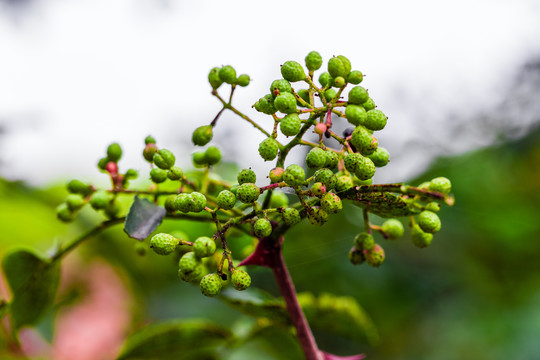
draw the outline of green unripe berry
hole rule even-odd
[[[334,80],[328,72],[324,72],[319,75],[319,83],[324,87],[333,87],[334,85]]]
[[[272,232],[272,228],[271,223],[267,219],[261,218],[254,223],[253,230],[256,237],[261,238],[270,236]]]
[[[306,89],[299,89],[297,93],[299,97],[307,103],[310,104],[310,102],[309,91]],[[303,106],[305,107],[298,99],[297,101],[297,105],[299,106]]]
[[[337,195],[331,192],[326,192],[321,199],[320,203],[322,210],[329,214],[335,214],[339,212],[343,209],[341,198]]]
[[[167,174],[168,178],[171,180],[178,180],[183,178],[183,172],[181,168],[177,166],[172,166],[169,170]]]
[[[320,148],[312,148],[308,153],[306,157],[306,163],[309,168],[313,169],[317,169],[321,168],[325,165],[326,161],[326,152]]]
[[[108,146],[107,151],[107,157],[110,161],[114,162],[118,162],[120,159],[122,155],[122,150],[119,144],[117,143],[113,143]]]
[[[76,194],[69,194],[66,198],[65,202],[70,211],[76,211],[82,208],[86,203],[84,199],[80,195]]]
[[[331,169],[335,168],[338,164],[339,160],[339,156],[338,155],[335,151],[327,150],[326,153],[327,160],[324,166],[326,168]]]
[[[214,165],[218,163],[221,159],[222,155],[220,151],[217,147],[213,146],[209,146],[206,150],[204,154],[205,158],[205,162],[209,165]]]
[[[240,185],[239,185],[237,189],[237,195],[236,193],[238,200],[239,200],[244,203],[251,203],[256,202],[260,195],[260,190],[255,184],[251,183],[245,183]]]
[[[230,84],[234,84],[236,81],[236,73],[235,69],[231,66],[230,65],[226,65],[221,68],[218,73],[219,78],[224,82]]]
[[[274,106],[274,99],[273,95],[269,94],[268,94],[258,100],[253,106],[256,110],[265,114],[271,115],[275,113],[277,111]]]
[[[341,60],[345,67],[345,71],[347,76],[343,76],[345,77],[349,76],[348,75],[351,71],[351,64],[350,60],[346,57],[342,55],[338,55],[337,58],[339,58]]]
[[[285,170],[284,169],[280,167],[276,167],[271,170],[270,169],[269,176],[268,176],[272,184],[273,183],[278,183],[282,181],[283,175]]]
[[[190,194],[182,193],[176,197],[175,204],[174,208],[184,213],[187,213],[191,211],[191,204],[193,200]]]
[[[139,175],[137,170],[133,169],[128,169],[124,175],[125,178],[129,180],[130,179],[136,179],[138,176]]]
[[[313,71],[317,70],[321,67],[322,63],[322,58],[321,56],[318,52],[314,51],[310,51],[305,58],[305,63],[308,70]]]
[[[318,196],[322,195],[326,193],[326,185],[321,182],[315,182],[311,187],[311,189],[310,190],[312,195]]]
[[[213,89],[217,89],[222,85],[223,81],[220,77],[219,74],[220,69],[219,67],[215,67],[210,70],[210,71],[208,75],[208,80]]]
[[[92,187],[91,186],[86,184],[79,180],[75,179],[70,181],[67,185],[67,189],[70,193],[79,194],[85,196],[89,195],[92,191]]]
[[[354,70],[350,72],[347,77],[347,82],[352,84],[356,85],[360,84],[363,80],[363,76],[362,72],[357,70]]]
[[[336,178],[336,184],[334,188],[335,188],[336,192],[342,192],[351,189],[354,185],[353,180],[350,176],[346,175],[343,175]]]
[[[403,236],[404,232],[404,228],[402,223],[399,220],[395,219],[388,219],[381,226],[382,230],[390,240],[393,240],[398,239]]]
[[[345,115],[348,121],[352,124],[357,126],[360,125],[364,125],[365,122],[367,118],[367,112],[362,106],[350,104],[348,106],[347,104],[345,111]]]
[[[218,195],[217,199],[217,203],[219,207],[225,210],[229,210],[233,208],[236,202],[236,197],[231,191],[227,190],[222,190]]]
[[[347,58],[343,57],[339,56],[340,57],[334,57],[328,60],[328,71],[330,75],[334,78],[339,77],[337,76],[346,77],[350,71],[351,67],[350,62],[346,61],[342,61]]]
[[[420,227],[418,224],[414,224],[411,230],[411,240],[415,246],[420,248],[424,248],[430,245],[433,239],[433,234],[424,232]]]
[[[143,256],[146,255],[147,251],[147,246],[142,242],[137,242],[134,246],[135,253],[139,256]]]
[[[344,164],[346,169],[350,172],[355,172],[358,166],[360,161],[361,161],[362,155],[357,153],[348,153],[344,158]]]
[[[362,156],[357,164],[357,167],[354,173],[361,180],[366,180],[371,179],[374,175],[376,171],[376,168],[372,160],[366,157]]]
[[[437,214],[433,212],[424,210],[418,216],[418,224],[423,231],[427,233],[434,233],[438,232],[441,228],[441,222]]]
[[[445,194],[445,195],[450,193],[451,189],[451,184],[450,180],[445,177],[439,177],[432,179],[427,188],[431,191],[439,192]]]
[[[221,291],[222,285],[222,281],[220,277],[217,273],[212,273],[204,276],[201,280],[200,285],[200,289],[203,295],[210,297],[214,297],[218,295]]]
[[[236,196],[237,196],[237,191],[239,186],[240,186],[239,184],[235,184],[230,187],[230,191]]]
[[[156,254],[163,255],[167,255],[175,251],[175,250],[179,244],[179,240],[173,236],[169,234],[164,233],[160,233],[153,236],[150,241],[150,245],[153,250]]]
[[[371,154],[366,156],[371,159],[376,167],[382,167],[387,165],[389,161],[389,153],[385,148],[379,147]]]
[[[196,192],[191,192],[193,193],[189,194],[191,198],[190,211],[195,212],[200,212],[204,210],[207,203],[207,199],[206,198],[202,193]]]
[[[198,282],[202,277],[206,271],[204,265],[199,258],[196,257],[194,252],[192,251],[186,253],[180,258],[179,263],[179,269],[178,274],[181,279],[187,282]]]
[[[346,82],[345,78],[339,76],[334,79],[334,83],[335,87],[339,88],[343,87],[346,83]]]
[[[369,98],[363,103],[362,104],[362,108],[363,106],[366,111],[372,110],[376,108],[376,106],[373,100],[374,99]]]
[[[291,226],[295,225],[301,221],[301,217],[297,209],[291,208],[287,208],[283,210],[282,216],[283,220],[286,225]]]
[[[155,183],[160,183],[164,182],[167,178],[167,171],[159,168],[152,168],[150,172],[150,176],[151,180]]]
[[[104,210],[105,215],[110,219],[113,219],[118,217],[118,215],[122,209],[121,204],[117,201],[110,201]]]
[[[385,258],[385,253],[383,249],[380,245],[376,244],[375,245],[372,250],[364,250],[364,254],[366,259],[366,261],[370,266],[375,267],[379,267],[384,262]]]
[[[354,265],[359,265],[365,262],[365,255],[364,257],[363,251],[355,249],[357,248],[352,247],[348,254],[349,261]]]
[[[213,136],[213,130],[211,125],[205,125],[199,127],[195,129],[192,135],[192,141],[194,145],[203,146],[210,142]]]
[[[154,164],[161,169],[167,170],[171,168],[175,163],[175,157],[172,152],[166,149],[160,149],[154,154],[153,159]]]
[[[275,190],[277,191],[272,191],[272,196],[270,202],[270,208],[275,208],[284,207],[288,206],[289,202],[289,198],[288,197],[284,192]]]
[[[328,213],[318,206],[314,206],[309,210],[307,216],[310,223],[314,225],[321,226],[328,221]]]
[[[237,80],[237,84],[242,87],[245,87],[249,85],[250,81],[250,76],[246,74],[243,74],[239,76]]]
[[[331,170],[324,168],[326,169],[321,169],[316,171],[314,175],[315,180],[316,182],[320,182],[326,185],[326,190],[328,190],[334,188],[336,183],[336,178],[334,174]]]
[[[231,282],[233,286],[236,290],[241,291],[246,290],[251,284],[251,278],[247,272],[243,270],[237,269],[235,269],[232,274],[231,277]]]
[[[368,153],[372,153],[375,149],[371,151],[372,147],[372,135],[365,127],[360,125],[355,128],[351,136],[350,142],[356,149],[358,151],[362,154],[367,155]]]
[[[195,167],[204,167],[206,164],[205,152],[201,151],[197,151],[192,154],[192,161]]]
[[[375,110],[371,110],[367,111],[367,117],[364,124],[367,129],[374,130],[374,131],[381,130],[385,127],[387,122],[387,118],[386,116],[382,111],[374,109]]]
[[[90,198],[89,202],[92,207],[96,210],[98,210],[105,209],[109,203],[110,199],[110,195],[107,192],[103,191],[96,191]]]
[[[237,178],[238,184],[249,183],[255,183],[256,181],[256,175],[254,171],[250,169],[243,169],[238,173]]]
[[[99,160],[97,165],[100,170],[105,170],[106,168],[107,163],[109,162],[109,158],[108,157],[104,157]]]
[[[439,211],[440,211],[440,204],[436,202],[430,202],[425,206],[425,210],[430,211],[435,213]]]
[[[145,160],[149,162],[153,162],[153,157],[157,150],[155,143],[150,143],[146,145],[143,151],[143,156],[145,159]]]
[[[288,81],[284,79],[277,79],[272,82],[270,88],[270,93],[273,98],[280,94],[287,93],[292,93],[292,87],[289,81]]]
[[[279,111],[285,114],[289,114],[294,113],[298,110],[297,109],[296,99],[294,95],[290,93],[281,93],[281,94],[277,96],[274,100],[274,107]]]
[[[329,89],[327,89],[324,93],[324,97],[327,102],[329,102],[333,100],[336,96],[337,95],[337,91],[335,89],[331,88]]]
[[[74,221],[76,217],[76,213],[69,209],[68,205],[65,203],[61,203],[63,204],[58,205],[56,209],[56,212],[57,218],[63,222],[70,222]]]
[[[348,95],[348,102],[349,104],[353,104],[360,105],[367,101],[369,97],[367,90],[365,89],[361,86],[354,86],[350,91]]]
[[[200,237],[195,240],[193,247],[193,250],[195,254],[198,258],[203,258],[208,257],[213,255],[216,250],[216,246],[215,241],[208,237]]]
[[[260,155],[265,161],[269,161],[274,159],[277,157],[279,149],[279,145],[277,141],[273,138],[272,137],[268,137],[259,144],[259,146],[258,151]]]
[[[281,67],[281,73],[284,79],[291,82],[295,82],[303,80],[307,77],[306,76],[302,65],[295,61],[286,61]]]
[[[177,209],[176,203],[177,195],[170,195],[165,199],[164,206],[165,208],[168,213],[174,213]]]
[[[372,235],[366,232],[362,232],[362,233],[357,234],[354,240],[354,245],[357,250],[372,250],[375,244],[374,239]]]
[[[149,135],[149,136],[146,137],[144,141],[145,141],[145,145],[147,145],[151,143],[154,144],[156,144],[156,142],[155,138]]]
[[[296,164],[292,164],[287,167],[283,175],[283,179],[289,186],[293,187],[298,186],[303,184],[305,180],[305,174],[304,170],[300,166]]]
[[[297,114],[293,113],[294,114],[289,114],[284,117],[280,122],[280,129],[282,133],[286,136],[294,136],[298,134],[300,130],[301,126],[301,120]]]

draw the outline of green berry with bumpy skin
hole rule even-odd
[[[364,250],[364,254],[366,259],[366,261],[370,266],[375,267],[379,267],[384,262],[385,258],[385,253],[383,249],[380,245],[376,244],[375,245],[372,250]]]
[[[413,244],[417,247],[422,248],[424,248],[430,245],[433,239],[433,234],[424,232],[420,227],[418,224],[414,224],[411,230],[411,240]]]
[[[199,257],[198,259],[193,251],[184,254],[179,260],[178,267],[179,265],[179,272],[183,274],[189,274],[197,270],[197,266],[201,264],[201,261]]]
[[[177,210],[176,201],[177,195],[170,195],[165,199],[164,206],[165,208],[168,213],[173,213]]]
[[[307,103],[310,104],[310,102],[309,91],[306,89],[299,89],[297,93],[298,96]],[[298,99],[297,101],[297,105],[305,107]]]
[[[360,125],[355,128],[351,136],[350,142],[356,149],[356,150],[365,155],[374,152],[375,148],[370,152],[372,145],[372,135],[365,127]]]
[[[316,182],[311,186],[310,190],[312,195],[318,196],[322,195],[326,193],[326,185],[325,185],[321,182]]]
[[[437,214],[433,212],[424,210],[418,216],[418,224],[424,232],[429,233],[434,233],[438,232],[441,228],[441,222]]]
[[[307,216],[310,223],[314,225],[321,226],[328,221],[328,213],[318,206],[314,206],[309,210]]]
[[[366,157],[362,156],[357,164],[357,167],[354,173],[361,180],[366,180],[371,179],[374,175],[376,171],[376,168],[372,160]]]
[[[238,173],[237,178],[238,184],[249,183],[255,183],[256,181],[256,175],[254,171],[250,169],[243,169]]]
[[[328,60],[328,71],[333,78],[335,78],[339,76],[346,77],[350,71],[350,62],[346,61],[344,61],[345,57],[337,56],[339,57],[334,57]]]
[[[190,195],[192,200],[190,206],[190,211],[195,212],[200,212],[204,210],[207,203],[207,201],[206,197],[202,193],[196,192],[192,192]]]
[[[150,241],[150,245],[153,250],[156,254],[163,255],[167,255],[171,253],[176,249],[179,244],[179,240],[173,236],[169,234],[164,233],[160,233],[153,236]]]
[[[346,83],[346,82],[345,78],[339,76],[334,79],[334,83],[337,88],[339,88],[343,87]]]
[[[258,151],[260,155],[265,161],[269,161],[274,159],[277,157],[279,149],[279,145],[277,141],[273,138],[272,137],[268,137],[259,144],[259,146]]]
[[[344,158],[344,163],[345,167],[349,172],[353,172],[354,173],[358,167],[360,160],[361,162],[362,155],[357,153],[348,153]]]
[[[71,193],[80,194],[84,196],[85,196],[89,195],[92,191],[92,187],[90,185],[86,184],[79,180],[75,179],[70,181],[67,185],[67,190]]]
[[[300,130],[301,126],[301,120],[298,115],[294,113],[295,114],[290,114],[285,116],[280,122],[280,129],[282,133],[286,136],[294,136],[298,134]]]
[[[177,196],[175,202],[175,208],[180,211],[184,213],[188,213],[191,209],[192,198],[190,194],[182,193]]]
[[[382,167],[387,165],[389,161],[389,153],[385,148],[379,147],[373,152],[373,153],[367,156],[367,157],[371,159],[376,167]]]
[[[425,206],[425,210],[430,211],[435,213],[439,211],[440,211],[440,204],[436,202],[430,202]]]
[[[98,191],[91,195],[89,202],[92,207],[96,210],[105,209],[110,201],[110,197],[108,193],[104,191]]]
[[[57,218],[63,222],[71,222],[75,220],[76,214],[75,212],[71,211],[66,203],[61,203],[63,204],[58,205],[56,209],[56,212]]]
[[[199,127],[195,129],[192,135],[192,141],[194,145],[203,146],[209,143],[211,140],[213,136],[212,126],[210,125],[205,125]]]
[[[172,152],[166,149],[160,149],[154,154],[153,159],[154,164],[158,167],[162,169],[167,170],[171,168],[175,163],[175,157]]]
[[[256,237],[261,238],[270,236],[272,232],[272,228],[271,223],[267,219],[261,218],[254,223],[253,230]]]
[[[445,195],[450,193],[451,189],[451,183],[449,179],[445,177],[439,177],[432,179],[428,187],[429,190],[439,192],[445,194]]]
[[[291,82],[295,82],[303,80],[307,77],[306,76],[302,65],[295,61],[286,61],[281,67],[281,73],[283,78]]]
[[[364,124],[366,128],[372,130],[376,131],[381,130],[386,126],[387,121],[387,117],[382,111],[374,109],[375,110],[371,110],[367,111],[367,117]]]
[[[272,184],[273,183],[278,183],[282,181],[284,172],[285,171],[284,169],[280,167],[276,167],[271,170],[270,169],[269,176],[268,176]]]
[[[361,106],[351,104],[346,107],[345,111],[345,115],[348,121],[352,124],[357,126],[360,125],[364,125],[365,122],[367,118],[367,113],[365,109]]]
[[[236,73],[235,69],[231,66],[230,65],[226,65],[221,68],[218,73],[220,79],[224,82],[230,84],[234,84],[236,81]]]
[[[217,203],[219,207],[225,210],[229,210],[233,208],[236,202],[236,197],[231,191],[227,190],[222,190],[218,195],[217,199]]]
[[[171,180],[178,180],[183,178],[183,172],[181,168],[177,166],[172,166],[167,173],[168,178]]]
[[[236,193],[238,200],[239,200],[244,203],[251,203],[256,202],[260,195],[260,190],[255,184],[251,183],[245,183],[240,185],[239,185],[237,189],[237,195]]]
[[[292,164],[287,167],[283,175],[283,179],[289,186],[293,187],[298,186],[303,184],[305,180],[305,172],[302,167],[296,164]]]
[[[364,257],[363,251],[355,249],[357,248],[352,247],[348,254],[349,261],[354,265],[359,265],[365,262],[365,255]]]
[[[149,136],[146,137],[144,141],[145,141],[145,145],[147,145],[151,143],[154,144],[156,144],[156,142],[155,138],[149,135]]]
[[[286,225],[291,226],[295,225],[301,221],[301,217],[297,209],[291,208],[287,208],[283,210],[282,216],[283,220]]]
[[[362,104],[362,108],[363,106],[366,111],[372,110],[376,108],[376,104],[374,103],[373,99],[369,98],[363,103]]]
[[[216,250],[216,246],[215,242],[211,238],[202,236],[196,239],[193,246],[193,250],[195,254],[198,258],[203,258],[208,257],[213,255]]]
[[[350,60],[346,57],[342,55],[338,55],[337,57],[341,60],[345,67],[345,71],[347,76],[343,76],[346,78],[351,71],[351,69],[352,69]]]
[[[68,207],[70,211],[76,211],[82,208],[86,203],[84,199],[80,195],[76,194],[69,194],[66,198],[65,202]]]
[[[337,93],[337,92],[335,89],[331,88],[329,89],[327,89],[324,93],[324,97],[327,102],[329,102],[336,97]]]
[[[331,169],[335,168],[338,164],[339,160],[339,158],[338,154],[334,151],[330,150],[326,150],[326,155],[327,159],[326,162],[324,166],[326,168]]]
[[[395,219],[388,219],[382,224],[381,228],[382,230],[390,240],[394,240],[398,239],[403,236],[404,232],[404,228],[402,223],[399,220]]]
[[[145,159],[145,160],[149,162],[153,162],[153,157],[157,150],[157,148],[155,144],[154,143],[150,143],[146,145],[143,151],[143,156]]]
[[[150,176],[151,180],[155,183],[160,183],[164,182],[167,178],[167,171],[159,168],[152,168],[150,172]]]
[[[296,99],[294,95],[290,93],[281,93],[281,94],[277,96],[274,100],[274,107],[279,111],[285,114],[289,114],[294,113],[298,110],[297,109]]]
[[[308,70],[313,71],[317,70],[321,67],[322,63],[322,58],[321,56],[318,52],[314,51],[310,51],[305,58],[305,63]]]
[[[256,102],[253,107],[258,111],[268,115],[272,115],[273,114],[277,111],[275,107],[274,106],[274,99],[273,95],[269,94],[267,94]]]
[[[354,86],[350,91],[348,95],[348,102],[349,104],[353,104],[360,105],[367,101],[369,97],[367,90],[361,86]]]
[[[327,190],[334,188],[336,183],[336,178],[334,174],[331,170],[324,168],[326,169],[321,169],[316,171],[314,175],[314,178],[316,182],[320,182],[326,185]]]
[[[347,82],[352,84],[356,85],[360,84],[363,80],[363,76],[362,72],[357,70],[354,70],[350,72],[347,77]]]
[[[195,167],[204,167],[206,164],[205,152],[201,151],[197,151],[192,154],[192,161]]]
[[[235,269],[232,274],[231,277],[231,282],[233,286],[236,290],[241,291],[246,290],[251,284],[251,278],[247,272],[243,270],[237,269]]]
[[[334,86],[334,80],[328,72],[323,72],[319,77],[319,82],[323,87],[327,87],[329,88]]]
[[[354,240],[354,245],[357,250],[372,250],[375,244],[374,239],[372,235],[366,232],[362,232],[362,233],[357,234]]]
[[[208,80],[213,89],[217,89],[222,85],[223,81],[219,76],[220,67],[215,67],[211,69],[208,76]]]
[[[108,157],[104,157],[99,160],[97,165],[100,170],[106,170],[106,166],[109,161],[109,159]]]
[[[213,146],[210,146],[206,149],[205,154],[205,160],[208,165],[214,165],[218,163],[221,159],[222,155],[220,151],[217,147]]]
[[[335,188],[336,192],[342,192],[352,188],[354,185],[353,180],[350,176],[346,175],[343,175],[336,178],[336,184],[334,188]]]
[[[114,162],[118,162],[120,159],[122,155],[122,150],[119,144],[117,143],[113,143],[108,146],[107,151],[107,157],[110,161]]]
[[[306,157],[306,163],[309,168],[314,169],[319,169],[321,168],[325,165],[326,161],[326,152],[320,148],[312,148],[308,153]]]
[[[284,79],[277,79],[272,82],[270,88],[270,93],[273,98],[280,94],[287,93],[292,93],[292,87],[289,81],[288,81]]]
[[[272,196],[270,202],[270,208],[275,208],[284,207],[288,206],[289,202],[289,198],[288,197],[284,192],[280,191],[273,191]]]
[[[242,87],[245,87],[249,85],[250,81],[250,76],[246,74],[243,74],[239,76],[237,80],[237,84]]]
[[[203,295],[210,297],[214,297],[218,295],[221,291],[222,285],[222,281],[220,277],[217,273],[212,273],[204,276],[201,280],[200,285],[200,289]]]
[[[320,203],[321,207],[326,213],[331,214],[335,214],[341,211],[343,208],[342,202],[339,196],[331,192],[328,192],[322,196]]]

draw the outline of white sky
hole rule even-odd
[[[267,92],[271,81],[280,77],[279,65],[288,60],[301,61],[310,50],[318,50],[326,60],[333,55],[343,54],[351,60],[353,67],[367,74],[363,84],[378,105],[391,119],[379,138],[379,144],[390,150],[392,163],[377,174],[379,181],[397,181],[421,171],[433,156],[447,152],[463,151],[486,143],[480,142],[453,147],[443,146],[449,139],[443,136],[450,113],[462,114],[466,118],[490,108],[500,101],[508,84],[525,61],[540,54],[540,5],[535,1],[458,0],[441,2],[423,0],[341,1],[332,6],[330,1],[258,1],[42,0],[35,1],[22,13],[14,13],[0,1],[0,125],[9,132],[0,138],[0,176],[41,185],[68,178],[103,179],[94,166],[110,142],[118,141],[123,147],[125,155],[120,167],[145,168],[140,155],[144,137],[150,133],[157,138],[159,146],[174,150],[179,166],[190,167],[191,130],[211,121],[221,106],[212,96],[206,78],[211,67],[229,64],[252,77],[252,85],[237,91],[235,105],[270,130],[271,121],[250,106]],[[225,160],[237,160],[242,167],[253,167],[263,178],[271,166],[260,162],[256,146],[264,137],[231,113],[224,113],[216,129],[216,142],[226,149]],[[426,144],[443,151],[418,151]]]

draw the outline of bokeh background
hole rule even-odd
[[[325,60],[341,53],[366,75],[363,85],[390,119],[378,142],[390,151],[392,163],[377,172],[375,182],[407,181],[416,184],[439,175],[452,179],[456,205],[442,210],[443,228],[428,249],[415,249],[407,239],[383,244],[388,257],[383,268],[352,267],[345,256],[361,226],[361,211],[352,206],[321,228],[299,225],[285,246],[285,256],[298,290],[355,297],[378,328],[379,342],[347,338],[327,331],[316,331],[317,339],[323,349],[340,354],[364,352],[374,359],[540,359],[540,147],[540,4],[536,1],[345,1],[334,4],[320,1],[229,2],[153,0],[111,1],[1,0],[0,9],[0,255],[15,245],[30,245],[46,252],[55,243],[68,241],[103,219],[87,211],[72,225],[56,222],[54,209],[66,195],[64,183],[74,177],[106,187],[107,179],[95,166],[110,142],[118,141],[125,150],[121,166],[146,170],[141,154],[144,136],[152,133],[160,145],[176,152],[179,166],[190,169],[191,133],[196,127],[210,122],[221,107],[211,96],[206,78],[209,68],[230,64],[253,79],[249,87],[237,90],[234,104],[268,128],[272,125],[250,106],[267,91],[271,81],[280,77],[279,65],[288,60],[301,61],[310,50],[318,50]],[[62,359],[113,358],[128,333],[150,322],[174,318],[206,318],[223,325],[240,324],[244,316],[213,299],[202,299],[197,288],[177,281],[175,263],[162,261],[152,254],[139,259],[132,250],[133,242],[118,228],[88,242],[64,264],[64,280],[56,308],[37,328],[23,333],[23,345],[30,356]],[[272,164],[261,162],[255,149],[263,136],[226,111],[216,129],[214,143],[224,150],[224,162],[253,168],[262,180]],[[242,348],[222,355],[228,359],[299,359],[297,346],[284,331],[269,332]],[[265,269],[252,269],[255,286],[276,294],[273,278]],[[201,225],[164,223],[163,230],[180,228],[194,238],[212,229]],[[222,176],[230,176],[231,166],[222,166]],[[293,158],[301,162],[303,153],[298,151]]]

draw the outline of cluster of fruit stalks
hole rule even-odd
[[[267,136],[259,145],[259,154],[266,161],[276,160],[276,166],[270,172],[266,186],[256,186],[256,174],[250,169],[242,169],[237,176],[238,183],[231,185],[209,177],[209,169],[221,161],[221,151],[213,145],[192,155],[193,166],[204,169],[197,175],[186,174],[175,164],[176,159],[172,151],[157,147],[155,139],[149,136],[145,139],[144,158],[151,164],[150,179],[155,184],[147,191],[128,190],[129,180],[137,178],[137,171],[130,169],[121,175],[117,166],[123,152],[117,143],[108,146],[107,155],[98,162],[98,167],[111,176],[112,189],[100,191],[75,179],[68,184],[70,195],[57,209],[58,218],[67,222],[74,219],[78,210],[87,203],[110,218],[118,217],[120,208],[116,199],[119,193],[151,194],[156,202],[163,205],[170,217],[204,219],[215,223],[216,231],[212,238],[203,236],[190,243],[185,235],[159,233],[151,238],[150,245],[156,254],[165,255],[180,251],[179,276],[185,281],[199,283],[202,293],[207,296],[217,296],[228,279],[236,290],[246,290],[252,281],[245,270],[236,267],[227,243],[227,231],[232,228],[237,228],[258,238],[278,237],[305,218],[313,225],[324,225],[330,215],[339,213],[343,209],[342,198],[349,199],[364,210],[364,230],[355,237],[349,256],[351,263],[356,265],[366,262],[372,266],[379,267],[385,259],[384,249],[374,241],[373,232],[379,232],[385,240],[403,237],[404,229],[402,223],[393,217],[409,216],[412,243],[420,248],[430,245],[434,233],[440,230],[439,201],[452,205],[450,181],[442,176],[415,188],[399,184],[371,185],[377,167],[388,165],[390,153],[378,145],[374,132],[382,130],[387,124],[387,116],[375,106],[366,89],[358,85],[364,78],[360,71],[352,70],[349,60],[343,56],[332,57],[328,62],[328,71],[319,75],[319,87],[314,82],[314,72],[322,66],[322,57],[314,50],[304,58],[308,74],[299,62],[287,61],[281,67],[282,78],[272,82],[269,92],[252,106],[258,111],[273,117],[273,130],[270,134],[250,118],[231,105],[232,96],[237,86],[247,86],[251,80],[248,75],[237,76],[233,66],[215,67],[210,72],[208,78],[213,94],[221,101],[223,108],[210,124],[197,128],[192,135],[193,144],[205,147],[211,140],[220,115],[226,109],[233,111]],[[304,162],[314,175],[307,177],[303,167],[297,164],[285,165],[286,158],[292,148],[300,145],[310,147]],[[332,131],[333,116],[354,125],[340,136]],[[166,181],[179,182],[175,192],[160,191],[158,185]],[[379,226],[370,224],[368,211],[389,219]],[[231,85],[229,101],[224,100],[216,91],[225,83]],[[298,202],[290,206],[289,197],[279,188],[288,188],[296,194]],[[318,142],[310,142],[303,139],[311,128],[318,136]],[[308,89],[293,90],[291,82],[304,82]],[[278,129],[289,139],[287,143],[278,142]],[[338,148],[330,148],[323,139],[333,139]],[[345,101],[344,91],[348,85],[352,86]],[[216,243],[221,244],[222,252],[216,252]],[[138,244],[138,251],[143,252],[142,244]]]

